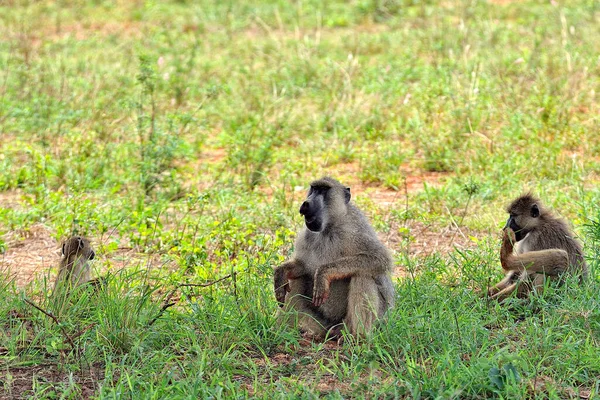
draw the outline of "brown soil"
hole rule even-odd
[[[406,252],[411,256],[428,256],[434,253],[447,254],[456,248],[463,249],[474,247],[475,243],[468,237],[479,235],[481,233],[471,231],[464,228],[445,227],[441,228],[415,221],[409,221],[409,222],[395,228],[393,227],[387,237],[383,238],[385,243],[391,248],[401,251]]]
[[[13,209],[19,206],[22,193],[20,190],[12,190],[8,191],[0,192],[0,207],[5,208]]]
[[[7,250],[4,254],[0,256],[0,272],[8,271],[9,275],[16,280],[17,286],[22,287],[33,280],[46,276],[51,279],[53,278],[49,274],[50,269],[58,264],[60,257],[59,243],[51,236],[51,232],[49,228],[42,224],[36,224],[26,231],[17,231],[9,233],[5,238]]]
[[[104,369],[100,366],[94,366],[85,370],[86,371],[72,373],[68,371],[62,371],[53,364],[51,365],[40,365],[24,367],[11,367],[4,371],[5,375],[0,376],[0,399],[21,399],[30,398],[33,394],[33,386],[34,382],[41,382],[46,386],[50,386],[54,388],[56,393],[62,393],[69,384],[70,378],[77,383],[81,391],[77,394],[76,398],[86,399],[97,396],[98,385],[98,381],[103,380]],[[0,355],[2,350],[0,346]]]
[[[142,36],[143,32],[143,24],[129,21],[127,22],[82,23],[75,23],[58,26],[47,26],[40,29],[23,32],[13,33],[11,38],[19,41],[24,45],[31,46],[32,49],[38,49],[42,44],[56,42],[70,38],[80,41],[89,39],[96,36],[104,37],[108,37],[112,35],[117,35],[129,38],[138,38]]]

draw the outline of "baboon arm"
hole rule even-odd
[[[500,254],[500,259],[503,270],[511,270],[508,267],[507,261],[513,253],[514,249],[514,244],[516,240],[515,234],[513,230],[509,228],[505,228],[503,232],[503,237],[501,249]]]
[[[359,254],[347,257],[343,257],[331,263],[324,264],[318,267],[314,276],[313,304],[318,307],[323,304],[329,295],[329,289],[331,281],[343,279],[358,275],[367,276],[373,278],[378,275],[388,273],[391,265],[391,260],[381,257],[375,257],[365,254]]]
[[[548,250],[533,251],[517,255],[513,254],[503,259],[502,262],[504,270],[532,273],[542,273],[546,275],[555,276],[559,275],[564,272],[569,268],[569,260],[567,252],[561,249],[546,249]]]
[[[307,275],[306,269],[304,264],[298,260],[290,260],[275,268],[274,273],[274,288],[276,300],[282,305],[284,302],[286,293],[290,291],[288,283],[289,279],[296,279]]]

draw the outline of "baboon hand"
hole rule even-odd
[[[510,228],[508,227],[503,230],[503,243],[510,244],[511,248],[516,242],[516,237],[515,232]]]
[[[280,306],[282,307],[285,301],[286,293],[290,291],[289,283],[285,269],[282,265],[281,267],[275,269],[274,278],[274,290],[276,299]]]
[[[501,248],[500,255],[500,259],[503,270],[510,270],[510,259],[514,250],[514,246],[516,242],[516,235],[513,229],[506,227],[503,231],[503,235]]]
[[[279,286],[275,288],[275,295],[277,302],[281,305],[279,306],[283,306],[287,292],[289,292],[290,291],[288,282],[283,283],[285,284]]]
[[[314,306],[319,307],[324,303],[329,296],[330,292],[330,283],[328,279],[317,271],[315,274],[314,282],[313,297],[312,301]]]

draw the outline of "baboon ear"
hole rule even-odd
[[[90,256],[89,255],[89,260],[94,260],[95,258],[95,253],[92,249]]]
[[[63,257],[65,254],[65,244],[63,241],[62,248],[62,252],[61,250]]]
[[[345,191],[345,203],[348,204],[350,202],[351,198],[351,194],[350,187],[346,187],[344,191]]]
[[[532,208],[531,209],[531,217],[535,218],[539,217],[540,213],[539,209],[537,205],[538,204],[533,204]]]

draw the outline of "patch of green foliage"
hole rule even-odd
[[[217,2],[209,1],[83,2],[11,1],[0,4],[0,371],[0,396],[43,398],[229,398],[233,397],[504,398],[562,398],[599,395],[600,306],[598,277],[600,137],[599,103],[600,5],[594,1],[414,1],[410,0]],[[290,256],[295,233],[302,223],[296,210],[309,180],[328,173],[353,187],[354,198],[384,237],[401,237],[388,243],[407,276],[397,281],[397,304],[372,337],[357,344],[348,338],[343,346],[305,342],[296,331],[276,327],[271,268]],[[498,264],[498,232],[505,215],[502,205],[523,191],[534,190],[547,204],[571,220],[585,247],[592,273],[589,283],[548,289],[546,295],[501,306],[487,302],[481,293],[501,276]],[[101,289],[85,288],[69,293],[52,293],[49,273],[25,287],[18,287],[3,259],[17,238],[41,223],[57,240],[75,233],[91,236],[97,252],[96,273],[108,275]],[[423,225],[439,231],[457,227],[475,234],[477,249],[417,255],[408,250]],[[373,192],[397,191],[382,204]],[[122,248],[133,249],[138,257],[122,260]]]

